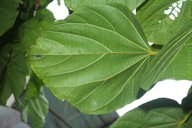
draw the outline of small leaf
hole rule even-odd
[[[92,5],[99,4],[105,4],[114,3],[123,4],[123,5],[128,7],[129,9],[133,10],[135,9],[145,1],[146,0],[65,0],[65,3],[70,10],[76,11],[77,9],[78,8],[82,6]]]
[[[167,108],[159,108],[148,111],[147,112],[139,109],[137,109],[127,113],[127,114],[117,120],[111,127],[112,128],[191,128],[192,124],[192,118],[190,118],[181,111],[183,110],[179,108],[175,108],[169,107]],[[189,120],[186,120],[187,119]]]
[[[146,35],[148,40],[155,43],[156,44],[163,44],[163,45],[167,43],[174,37],[178,35],[178,33],[186,31],[191,25],[192,27],[192,1],[188,0],[185,1],[181,0],[148,0],[144,6],[137,11],[137,16]]]
[[[1,11],[0,16],[0,36],[2,35],[9,29],[13,26],[15,21],[18,14],[18,10],[17,9],[19,6],[19,2],[18,2],[14,0],[1,0],[0,9],[0,13]]]
[[[33,47],[29,53],[30,61],[32,68],[39,78],[41,78],[48,87],[58,98],[62,99],[67,98],[74,106],[78,107],[81,111],[89,113],[103,113],[112,111],[134,100],[139,89],[139,84],[138,84],[141,72],[145,67],[144,63],[147,63],[152,52],[151,51],[143,33],[139,25],[131,11],[127,8],[118,4],[114,4],[112,5],[99,5],[84,7],[75,12],[63,22],[59,22],[54,25],[48,30],[43,32],[41,36],[37,40],[37,44]]]

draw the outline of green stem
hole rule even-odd
[[[192,111],[188,113],[179,123],[177,127],[178,128],[179,128],[188,120],[192,113]]]

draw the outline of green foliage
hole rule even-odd
[[[0,84],[1,82],[0,97],[0,102],[1,104],[5,104],[6,103],[6,99],[13,93],[16,100],[18,99],[18,98],[21,94],[25,86],[26,76],[29,75],[29,70],[28,65],[26,61],[25,55],[25,51],[23,51],[23,49],[21,45],[17,44],[7,44],[7,46],[3,47],[2,54],[1,53],[2,57],[0,58],[4,58],[4,63],[2,66],[4,67],[0,70],[3,70],[1,75],[1,79]]]
[[[90,6],[85,8],[81,8],[66,19],[66,23],[58,23],[48,30],[41,34],[37,41],[37,45],[34,46],[29,53],[31,66],[40,79],[41,78],[48,87],[58,98],[63,99],[66,97],[74,105],[84,112],[93,113],[103,113],[107,111],[112,111],[120,107],[133,100],[136,96],[139,87],[138,87],[136,79],[140,77],[137,74],[147,60],[151,53],[151,51],[142,32],[133,15],[126,7],[120,5],[115,4],[111,5],[106,5]],[[128,93],[124,101],[119,102],[120,98]],[[101,93],[105,91],[111,92],[109,94]],[[120,21],[121,25],[118,25]],[[130,30],[126,32],[128,28]],[[117,104],[113,103],[120,102]],[[110,15],[112,13],[115,15]]]
[[[16,102],[12,107],[22,112],[22,118],[24,122],[35,128],[40,128],[49,126],[70,127],[70,121],[64,119],[63,114],[73,114],[74,110],[78,113],[74,108],[66,113],[61,110],[67,105],[54,98],[50,98],[50,94],[45,96],[42,88],[45,84],[54,95],[61,100],[65,99],[81,111],[86,113],[93,114],[109,113],[135,100],[139,94],[139,89],[149,90],[156,82],[166,79],[183,79],[192,80],[192,14],[192,0],[186,0],[125,0],[65,0],[67,6],[73,13],[64,20],[60,21],[55,21],[52,14],[44,8],[53,0],[13,0],[9,1],[3,0],[0,6],[0,45],[0,104],[4,106],[12,93]],[[151,110],[146,110],[142,108],[134,110],[128,113],[110,127],[115,128],[124,127],[139,128],[159,127],[164,128],[190,128],[192,124],[191,115],[192,110],[191,99],[191,88],[188,95],[183,101],[181,105],[175,105],[167,107],[161,107],[160,104],[168,104],[156,102],[153,105],[149,104]],[[97,118],[82,116],[91,122],[97,122]],[[86,121],[76,117],[75,118],[80,123]],[[131,12],[134,8],[137,10],[136,16]],[[21,127],[25,124],[19,123],[17,127]],[[152,42],[155,44],[151,46],[147,42]],[[81,127],[92,126],[87,124]],[[95,126],[100,127],[99,123]]]
[[[23,46],[27,49],[29,49],[34,43],[35,45],[36,40],[41,34],[42,31],[47,29],[48,28],[50,27],[48,26],[54,22],[54,18],[52,13],[46,9],[42,9],[37,12],[36,16],[30,19],[24,23],[22,25],[19,29],[19,38]]]
[[[146,0],[65,0],[65,3],[67,7],[71,10],[76,11],[79,7],[84,6],[90,5],[101,4],[117,3],[120,4],[127,6],[129,9],[133,10],[135,9],[145,1]]]
[[[191,17],[192,13],[192,2],[189,0],[185,2],[182,1],[184,0],[148,0],[148,2],[137,11],[137,17],[140,22],[143,29],[146,35],[148,40],[157,44],[161,44],[163,45],[169,42],[172,38],[181,34],[181,32],[184,32],[189,29],[192,25],[192,21]],[[172,17],[174,18],[174,20],[169,18]]]
[[[137,109],[127,113],[126,115],[122,117],[114,123],[111,127],[112,128],[122,128],[126,126],[126,127],[137,128],[152,128],[150,127],[157,128],[191,128],[192,124],[192,118],[189,119],[189,115],[187,115],[183,114],[182,109],[171,107],[173,108],[157,108],[146,112],[142,110]]]
[[[144,82],[142,86],[144,89],[148,89],[153,84],[154,84],[159,81],[157,80],[170,78],[179,79],[186,79],[191,80],[192,76],[191,71],[192,71],[191,64],[192,64],[190,60],[191,60],[192,56],[191,52],[192,50],[191,48],[192,44],[192,29],[190,28],[188,28],[190,29],[183,33],[180,33],[180,35],[174,38],[171,42],[164,46],[158,54],[158,55],[153,58],[148,65],[148,68],[146,68],[145,77],[144,75],[143,80]]]
[[[1,36],[8,30],[13,26],[18,14],[18,10],[17,10],[19,6],[19,2],[14,0],[1,0],[0,9],[1,14],[0,15],[0,36]]]
[[[42,127],[45,122],[45,117],[48,112],[48,102],[46,98],[42,89],[42,83],[39,79],[34,76],[31,75],[31,78],[29,82],[26,90],[23,97],[24,97],[22,107],[22,114],[24,121],[32,126],[32,127],[37,128],[42,128]]]

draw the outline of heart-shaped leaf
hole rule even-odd
[[[149,56],[154,54],[150,49],[143,33],[139,25],[131,11],[122,5],[114,4],[112,5],[99,5],[83,7],[75,12],[63,22],[59,22],[52,26],[50,30],[46,31],[38,38],[37,43],[31,50],[29,54],[32,68],[35,72],[44,82],[53,93],[60,99],[67,98],[74,106],[78,107],[81,111],[89,113],[102,113],[112,111],[130,102],[135,99],[139,88],[139,79],[143,69],[148,60]]]

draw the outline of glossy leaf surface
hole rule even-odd
[[[190,27],[192,26],[192,1],[188,0],[187,1],[181,0],[149,0],[142,8],[137,11],[137,17],[140,22],[143,29],[146,35],[148,40],[157,44],[163,44],[163,45],[169,42],[169,41],[180,33],[185,31]]]
[[[189,118],[188,115],[183,114],[182,109],[178,108],[157,108],[159,109],[154,109],[149,111],[145,111],[137,109],[127,113],[127,114],[120,118],[113,124],[111,128],[150,128],[191,128],[192,124],[192,118]]]
[[[56,23],[51,29],[46,31],[38,38],[37,43],[31,50],[29,54],[31,66],[40,79],[41,78],[51,91],[60,99],[67,98],[74,106],[78,107],[81,111],[89,113],[102,113],[114,110],[121,106],[122,106],[135,99],[139,87],[138,80],[142,68],[144,63],[147,63],[148,58],[152,53],[142,31],[133,14],[126,7],[116,4],[114,5],[101,5],[84,7],[75,12],[64,21]]]
[[[82,6],[92,5],[99,4],[105,4],[114,3],[123,4],[123,5],[128,7],[129,9],[133,10],[143,3],[146,0],[65,0],[65,3],[66,5],[69,9],[74,11],[78,9],[77,8],[81,7]]]
[[[12,27],[15,21],[18,14],[18,10],[17,10],[19,6],[19,2],[16,2],[16,0],[1,0],[0,9],[0,13],[1,11],[0,16],[0,36],[4,34],[6,31]]]

